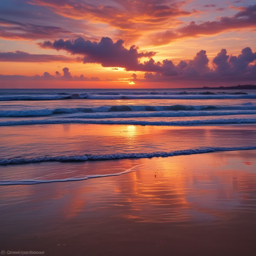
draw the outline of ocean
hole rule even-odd
[[[29,163],[102,161],[115,159],[163,157],[224,151],[256,149],[256,133],[254,124],[256,124],[256,90],[217,90],[195,89],[128,90],[50,89],[24,89],[22,90],[0,90],[0,166],[5,167]],[[18,180],[6,177],[1,179],[0,184],[19,184]],[[41,183],[37,179],[34,183]],[[68,175],[69,179],[75,178]]]
[[[34,90],[0,90],[0,216],[1,230],[0,249],[2,253],[60,255],[192,255],[210,255],[251,256],[255,254],[256,223],[255,219],[256,201],[256,90],[169,89],[149,90],[78,90],[72,89]]]

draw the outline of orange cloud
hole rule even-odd
[[[84,20],[94,23],[100,23],[107,24],[112,28],[117,29],[116,37],[122,35],[122,38],[129,44],[149,31],[160,31],[171,26],[176,27],[180,22],[177,18],[189,16],[200,13],[200,12],[194,9],[191,11],[186,11],[181,8],[188,2],[184,1],[178,3],[168,0],[154,0],[150,1],[146,0],[116,0],[107,4],[96,5],[94,1],[90,0],[86,2],[79,0],[74,1],[62,0],[33,0],[33,4],[44,6],[49,8],[59,15],[73,19]]]

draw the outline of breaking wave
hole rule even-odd
[[[207,116],[208,115],[221,115],[221,113],[227,115],[231,115],[234,110],[239,114],[239,113],[238,111],[244,111],[240,113],[241,114],[255,114],[256,109],[256,105],[249,102],[242,105],[228,106],[199,105],[195,106],[191,105],[181,105],[159,106],[155,106],[125,105],[119,105],[107,106],[95,107],[63,108],[57,108],[51,109],[47,108],[43,109],[33,109],[11,110],[4,110],[0,111],[0,117],[35,117],[57,115],[65,114],[82,113],[90,113],[90,115],[83,117],[89,117],[93,118],[93,114],[110,112],[114,114],[120,112],[174,112],[189,111],[193,112],[197,111],[204,112],[208,112]],[[186,116],[184,113],[180,115],[180,114],[167,115],[170,116]],[[230,112],[219,112],[219,114],[215,111],[222,111],[227,110]],[[102,117],[96,116],[94,117],[98,118],[104,118],[104,114]],[[110,117],[109,113],[106,117]],[[147,114],[141,115],[146,116]]]
[[[182,92],[174,94],[175,93],[153,92],[149,92],[145,93],[141,92],[126,93],[122,92],[123,93],[113,92],[103,92],[101,93],[72,93],[74,94],[63,93],[44,95],[1,95],[0,97],[0,101],[41,101],[54,100],[85,99],[83,100],[90,99],[110,100],[117,99],[161,99],[256,99],[256,94],[248,94],[244,92],[228,93],[197,92],[196,93],[190,92]]]
[[[31,158],[20,158],[0,159],[0,165],[10,165],[29,164],[33,163],[52,162],[75,162],[98,161],[110,160],[125,159],[139,159],[143,158],[164,157],[168,157],[186,155],[201,154],[205,153],[220,152],[228,151],[247,150],[252,150],[256,149],[256,144],[255,146],[231,147],[208,147],[192,149],[172,151],[168,152],[163,152],[141,153],[120,153],[116,154],[94,155],[92,154],[88,155],[60,156],[50,156]]]
[[[134,120],[130,120],[120,119],[116,120],[100,119],[101,120],[95,119],[79,119],[71,118],[73,119],[65,118],[67,119],[41,119],[9,121],[4,121],[0,122],[0,126],[5,126],[28,125],[33,125],[56,124],[106,124],[113,125],[111,124],[124,125],[144,125],[167,126],[189,126],[212,125],[216,125],[239,124],[256,124],[256,118],[232,118],[208,119],[189,120],[179,121],[181,120],[175,121],[154,121]]]

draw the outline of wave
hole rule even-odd
[[[188,94],[180,95],[182,94],[176,95],[171,95],[165,94],[163,95],[159,94],[141,95],[98,95],[94,94],[93,95],[89,95],[88,94],[87,99],[110,100],[131,99],[182,99],[184,100],[189,99],[193,100],[210,99],[256,99],[256,94],[250,94],[252,95],[244,94]]]
[[[108,177],[113,176],[118,176],[132,172],[133,172],[136,167],[140,166],[141,165],[137,165],[125,171],[117,173],[100,175],[101,174],[95,175],[89,175],[84,177],[76,178],[59,179],[49,180],[26,180],[8,181],[0,181],[0,186],[13,185],[31,185],[47,183],[62,182],[81,181],[96,178]]]
[[[150,92],[148,93],[135,93],[131,94],[109,93],[96,93],[92,94],[86,93],[73,93],[75,94],[60,93],[52,95],[0,95],[0,101],[32,101],[59,100],[80,99],[84,99],[84,100],[88,99],[109,100],[132,99],[193,99],[199,99],[197,100],[204,99],[256,99],[256,94],[249,94],[240,92],[236,93],[212,93],[208,92],[194,93],[184,93],[174,94]]]
[[[29,125],[64,124],[97,124],[120,125],[140,125],[169,126],[192,126],[213,125],[217,125],[238,124],[256,124],[256,118],[229,118],[225,119],[221,118],[222,119],[195,120],[173,121],[160,121],[126,120],[121,119],[117,120],[100,119],[102,120],[92,119],[78,119],[72,118],[74,119],[50,119],[30,120],[8,121],[4,121],[0,122],[0,126],[10,126],[25,125]]]
[[[168,152],[163,152],[141,153],[122,153],[116,154],[94,155],[85,155],[63,156],[50,156],[31,158],[20,158],[0,159],[0,165],[12,165],[29,164],[33,163],[54,162],[77,162],[96,161],[128,159],[139,159],[143,158],[164,157],[169,157],[185,155],[189,155],[209,153],[216,152],[233,151],[244,150],[255,150],[256,146],[248,146],[244,147],[208,147],[192,149],[172,151]]]
[[[80,93],[82,94],[76,93],[71,94],[65,93],[57,93],[59,94],[45,95],[30,94],[28,95],[6,95],[0,96],[0,101],[39,101],[58,100],[79,99],[85,99],[89,96],[85,93]]]
[[[15,95],[13,96],[10,95],[6,96],[0,96],[0,101],[32,101],[49,100],[61,100],[66,99],[70,96],[54,95],[38,95],[40,96],[34,95]]]
[[[222,112],[223,115],[230,115],[234,113],[231,111],[243,111],[238,114],[255,114],[256,106],[249,102],[242,105],[232,106],[223,106],[203,105],[199,105],[195,106],[191,105],[182,105],[158,106],[154,106],[124,105],[104,106],[91,108],[87,107],[72,108],[38,109],[9,110],[0,111],[0,117],[35,117],[57,115],[63,114],[86,113],[91,113],[87,116],[85,115],[82,117],[89,118],[94,118],[93,114],[110,112],[114,115],[119,112],[174,112],[189,111],[194,112],[199,111],[203,111],[209,114],[204,115],[221,115],[221,113],[213,112],[217,110],[223,111],[224,110],[229,110],[229,112]],[[181,114],[177,114],[170,115],[166,114],[169,116],[186,116],[186,113]],[[104,118],[104,114],[103,116],[95,116],[95,118]],[[142,115],[138,114],[142,117],[148,115],[146,114]],[[111,116],[109,113],[106,117]],[[134,113],[131,117],[136,116]],[[200,115],[199,113],[194,115]],[[191,114],[187,114],[188,116]]]
[[[249,110],[247,111],[206,111],[202,112],[198,111],[187,111],[171,112],[163,111],[147,113],[148,112],[141,112],[117,113],[108,113],[100,114],[102,113],[85,114],[81,114],[70,116],[67,117],[70,118],[77,118],[98,119],[119,118],[135,118],[162,117],[196,117],[213,116],[217,116],[238,115],[254,115],[256,114],[256,110],[252,111],[253,110]]]

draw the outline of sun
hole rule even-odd
[[[132,85],[136,84],[132,81],[131,81],[127,84]]]

